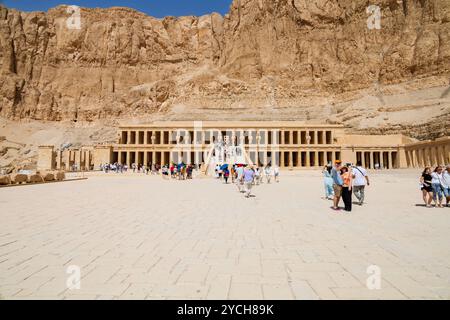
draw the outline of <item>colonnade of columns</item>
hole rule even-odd
[[[408,166],[416,168],[418,167],[422,168],[428,166],[432,166],[445,165],[450,163],[450,144],[440,144],[436,145],[428,145],[418,146],[414,148],[410,148],[406,150],[406,155]]]
[[[264,144],[291,145],[307,145],[311,144],[318,145],[329,145],[333,144],[333,131],[329,130],[282,130],[258,129],[224,130],[211,129],[207,130],[203,129],[200,131],[194,130],[122,130],[120,134],[119,144],[134,145],[162,145],[185,144],[208,144],[214,141],[227,137],[238,144],[256,144],[260,143]]]
[[[399,151],[379,150],[376,151],[356,151],[355,155],[356,157],[356,163],[360,161],[363,167],[370,169],[374,169],[378,168],[391,169],[398,168],[400,167],[399,160]]]
[[[341,155],[341,151],[332,150],[314,151],[309,149],[292,151],[279,151],[279,149],[256,149],[249,148],[246,151],[252,163],[261,166],[269,164],[275,164],[283,168],[297,168],[320,167],[328,164],[340,159]],[[118,162],[129,166],[134,163],[144,165],[157,164],[162,165],[181,162],[196,164],[202,164],[207,158],[207,153],[209,150],[205,149],[197,150],[193,149],[193,151],[185,150],[171,150],[163,151],[159,150],[151,151],[146,150],[130,151],[117,151],[113,152],[113,162]]]
[[[92,149],[80,148],[82,149],[68,149],[61,151],[56,152],[54,168],[60,170],[65,170],[69,171],[76,170],[80,170],[89,171],[94,167]]]

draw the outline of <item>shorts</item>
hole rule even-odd
[[[339,185],[335,184],[333,185],[334,195],[337,197],[341,197],[342,193],[342,191],[343,187]]]
[[[433,192],[433,190],[432,186],[424,186],[426,185],[422,186],[421,190],[426,190],[424,191],[431,193],[429,192]]]

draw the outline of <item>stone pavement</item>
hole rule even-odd
[[[331,202],[322,199],[323,187],[320,172],[307,171],[282,175],[281,183],[254,187],[255,198],[245,199],[235,188],[212,179],[201,179],[190,181],[164,181],[159,177],[148,177],[141,175],[97,175],[81,181],[0,189],[0,295],[5,299],[372,299],[450,299],[450,209],[426,208],[415,205],[421,203],[417,172],[401,171],[378,173],[372,175],[373,185],[367,189],[367,204],[362,207],[356,206],[351,214],[336,213],[330,209]],[[381,273],[381,290],[369,290],[366,284],[371,275],[366,272],[371,265],[377,265]],[[81,276],[80,289],[68,289],[75,273],[67,273],[73,265],[80,268]]]

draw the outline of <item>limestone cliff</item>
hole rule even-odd
[[[27,13],[0,7],[0,116],[9,120],[32,119],[37,120],[89,122],[107,119],[140,119],[167,118],[223,119],[234,117],[245,119],[298,119],[345,124],[356,130],[402,132],[421,138],[428,138],[448,134],[450,54],[450,1],[444,0],[234,0],[227,15],[212,14],[204,16],[157,19],[128,8],[81,9],[81,29],[70,29],[67,25],[68,14],[65,5],[47,11]],[[369,5],[378,5],[381,13],[381,29],[368,28],[367,21],[370,14],[366,10]],[[432,122],[436,131],[423,130],[423,126]]]

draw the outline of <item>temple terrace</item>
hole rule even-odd
[[[231,148],[240,148],[246,163],[260,166],[268,164],[277,165],[284,169],[297,169],[318,168],[339,159],[347,163],[355,163],[360,160],[366,168],[381,168],[390,169],[419,167],[450,163],[450,137],[444,137],[431,141],[419,141],[401,134],[391,135],[369,135],[347,134],[345,127],[338,125],[314,125],[296,121],[238,122],[200,122],[176,121],[174,122],[156,122],[144,125],[126,125],[119,127],[116,143],[82,147],[59,149],[51,145],[39,147],[38,170],[49,170],[56,169],[69,171],[74,169],[86,171],[95,170],[105,163],[120,163],[129,166],[134,163],[144,165],[155,164],[162,165],[182,162],[196,164],[206,169],[213,158],[217,160],[217,144]]]

